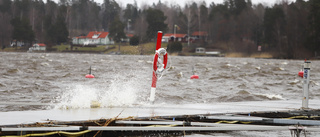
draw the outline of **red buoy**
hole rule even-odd
[[[96,77],[92,74],[91,73],[91,67],[90,65],[89,74],[86,75],[85,78],[94,78]]]
[[[304,72],[303,71],[299,71],[298,73],[298,77],[299,76],[303,78]]]
[[[193,75],[189,78],[192,79],[199,79],[199,76],[197,75]]]
[[[91,74],[88,74],[84,77],[87,78],[95,78],[95,76]]]
[[[192,79],[199,79],[199,76],[195,74],[195,71],[193,66],[192,69],[193,75],[189,78]]]

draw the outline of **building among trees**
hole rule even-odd
[[[169,5],[160,1],[151,5],[143,5],[138,7],[136,2],[133,4],[128,4],[123,7],[114,0],[105,0],[100,4],[91,0],[61,0],[57,3],[51,0],[45,2],[42,0],[0,0],[0,45],[3,49],[11,44],[14,40],[24,43],[25,50],[32,46],[32,43],[46,43],[48,49],[53,46],[68,43],[72,39],[72,43],[83,44],[110,44],[113,42],[123,42],[127,37],[124,32],[131,33],[136,36],[134,43],[140,43],[155,42],[157,31],[174,34],[187,34],[188,38],[198,42],[206,48],[213,48],[220,49],[225,52],[237,52],[249,55],[257,52],[257,47],[261,46],[264,52],[270,53],[276,58],[308,58],[320,56],[320,14],[320,0],[298,0],[292,1],[284,0],[280,0],[272,5],[267,6],[260,3],[252,3],[251,0],[226,0],[222,3],[218,3],[193,0],[182,7],[178,5]],[[106,37],[102,38],[102,33],[96,38],[85,36],[88,32],[94,30],[102,30],[110,33]],[[193,41],[188,43],[189,48],[197,45]]]
[[[186,34],[179,34],[167,33],[163,36],[162,41],[163,42],[174,42],[172,41],[182,42],[186,43],[188,39],[188,35]]]
[[[33,44],[33,46],[29,48],[29,50],[30,52],[35,51],[46,51],[46,45],[42,43],[35,43],[37,44]]]
[[[87,36],[83,36],[75,37],[72,38],[72,44],[75,45],[89,46],[90,45],[107,45],[114,44],[114,41],[110,38],[109,37],[109,32],[103,32],[91,31],[93,32],[89,32]]]
[[[205,31],[196,31],[192,33],[192,37],[193,37],[196,43],[198,41],[207,42],[208,38],[208,33]]]

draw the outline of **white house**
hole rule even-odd
[[[89,45],[105,45],[114,44],[114,40],[113,42],[112,39],[109,38],[109,32],[103,32],[91,31],[93,32],[89,32],[87,36],[83,36],[75,37],[72,38],[72,43],[75,45],[84,45],[82,46]]]
[[[29,48],[29,51],[45,51],[46,49],[46,45],[42,43],[35,43],[37,44],[33,44],[33,46]]]

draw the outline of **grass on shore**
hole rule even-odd
[[[105,48],[105,46],[99,46],[97,47],[73,47],[73,50],[84,51],[103,51]],[[56,48],[58,52],[66,51],[71,50],[71,49],[70,45],[58,45],[53,47],[54,48]]]
[[[227,53],[226,52],[225,57],[232,57],[234,58],[239,57],[243,57],[258,58],[273,58],[273,55],[269,53],[261,52],[263,53],[256,53],[249,55],[247,55],[243,53],[235,52],[230,52],[232,53]]]
[[[135,46],[127,45],[129,44],[125,45],[120,45],[120,47],[119,49],[119,45],[115,45],[115,48],[109,51],[107,51],[104,53],[117,52],[119,51],[120,48],[120,53],[122,54],[135,55],[149,55],[154,54],[155,50],[155,45],[156,47],[155,43],[151,42],[147,43],[146,43]],[[168,44],[164,43],[162,45],[163,48],[167,47],[167,45]]]
[[[112,45],[102,45],[95,47],[73,47],[73,50],[71,51],[84,51],[93,52],[91,51],[98,52],[102,52],[106,54],[115,53],[120,51],[121,54],[136,55],[140,54],[141,55],[147,55],[154,54],[155,48],[155,43],[150,42],[150,43],[141,44],[136,46],[132,46],[128,44],[121,44],[123,43]],[[56,48],[58,52],[69,51],[71,50],[70,45],[58,45],[53,47],[54,48]],[[163,42],[162,47],[166,47],[167,45],[168,44],[164,43]]]
[[[131,46],[131,45],[125,43],[121,43],[112,45],[102,45],[95,47],[73,47],[72,51],[70,45],[65,45],[63,44],[54,46],[51,48],[56,49],[52,52],[61,52],[70,51],[77,52],[75,51],[86,52],[98,52],[108,54],[117,53],[115,52],[120,52],[120,54],[137,55],[149,55],[154,54],[155,50],[155,43],[152,42],[146,43],[135,46]],[[17,52],[17,51],[21,52],[25,52],[29,49],[25,48],[19,47],[7,47],[2,50],[2,51],[7,52]],[[167,43],[162,43],[162,47],[165,48],[167,47]],[[119,47],[120,45],[120,49]]]
[[[73,47],[72,51],[91,52],[98,52],[106,54],[110,54],[119,52],[119,49],[120,49],[120,54],[135,55],[153,55],[155,52],[155,43],[151,42],[147,43],[146,43],[135,46],[132,46],[128,44],[125,44],[121,43],[113,45],[103,45],[95,47]],[[231,52],[229,53],[225,53],[225,57],[240,57],[261,58],[273,58],[272,54],[265,52],[260,53],[256,53],[249,55],[243,53],[237,52]],[[57,52],[70,51],[71,51],[70,45],[57,45],[52,47],[55,48]],[[8,47],[2,50],[2,51],[6,52],[25,51],[27,50],[20,47]],[[167,43],[162,43],[162,47],[165,48],[167,47]],[[194,55],[194,53],[187,53],[184,55]],[[174,52],[173,54],[170,55],[174,55]]]

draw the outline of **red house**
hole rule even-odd
[[[208,34],[206,31],[196,31],[192,33],[192,37],[193,37],[195,42],[207,42]]]
[[[186,34],[181,34],[175,33],[177,34],[170,33],[168,33],[164,35],[162,39],[162,42],[170,42],[174,41],[183,42],[187,42],[188,38],[188,35]]]

